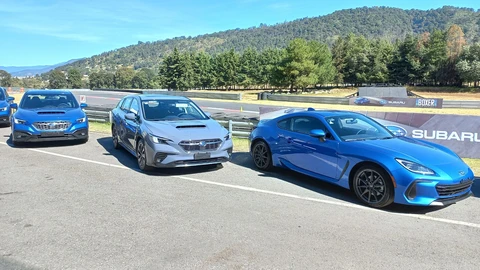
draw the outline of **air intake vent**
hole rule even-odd
[[[47,114],[65,114],[65,112],[63,111],[41,111],[36,114],[38,114],[42,115]]]
[[[181,126],[177,126],[176,128],[204,128],[207,126],[203,125],[185,125]]]

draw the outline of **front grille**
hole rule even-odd
[[[65,130],[69,128],[71,124],[69,121],[53,121],[49,122],[36,122],[33,124],[37,130],[45,131],[52,130]]]
[[[181,141],[179,144],[184,150],[188,152],[195,151],[213,151],[217,150],[222,142],[222,140],[218,139],[206,139],[208,140],[203,140],[185,141]]]
[[[473,180],[467,180],[463,182],[458,184],[450,185],[436,185],[436,189],[439,196],[451,196],[463,193],[469,190],[473,184]]]

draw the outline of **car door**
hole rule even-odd
[[[286,140],[290,147],[291,150],[287,160],[296,167],[314,174],[323,177],[327,180],[331,180],[335,181],[339,175],[338,160],[337,151],[338,147],[338,143],[329,133],[325,126],[320,119],[308,116],[300,116],[292,118],[291,129],[286,135]],[[322,141],[309,135],[312,129],[321,129],[325,131],[327,135],[325,141]]]
[[[135,139],[137,135],[139,128],[139,120],[133,120],[125,119],[125,144],[127,144],[127,146],[133,150],[136,148]],[[140,106],[138,100],[135,98],[133,98],[129,110],[128,108],[128,113],[132,113],[138,116],[140,111]]]
[[[128,145],[127,134],[127,129],[126,125],[127,125],[125,117],[126,113],[128,113],[133,99],[134,98],[130,97],[125,99],[125,100],[122,104],[118,113],[118,119],[117,130],[120,141],[126,146],[130,148]]]

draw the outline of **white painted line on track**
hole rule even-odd
[[[250,187],[230,184],[222,183],[183,176],[172,175],[168,177],[181,179],[194,182],[230,188],[240,190],[278,196],[283,197],[319,203],[344,207],[349,208],[358,209],[380,213],[413,218],[423,220],[433,221],[448,224],[457,225],[479,229],[480,229],[480,224],[455,220],[434,217],[423,215],[400,213],[389,212],[382,210],[368,207],[351,203],[334,201],[314,198],[285,193],[266,190]],[[41,150],[30,148],[22,148],[31,151],[59,157],[69,159],[95,164],[109,167],[139,171],[125,166],[90,160]],[[0,142],[3,145],[9,145],[5,142]]]

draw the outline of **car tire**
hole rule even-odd
[[[89,138],[84,138],[86,139],[81,139],[80,142],[80,144],[84,144],[88,142],[89,140]]]
[[[112,125],[112,142],[115,149],[120,149],[121,147],[120,143],[119,145],[119,140],[117,130],[115,125]]]
[[[358,199],[363,203],[374,208],[383,208],[393,203],[394,199],[394,188],[390,176],[381,167],[374,165],[366,165],[361,167],[356,171],[353,179],[352,188]]]
[[[272,157],[270,149],[268,145],[265,141],[261,140],[262,141],[257,141],[252,147],[252,155],[254,163],[257,168],[261,170],[268,171],[272,169],[273,167]]]
[[[150,171],[154,168],[146,164],[146,150],[145,141],[142,139],[140,139],[137,144],[136,152],[137,162],[140,169],[140,170],[145,171]]]

